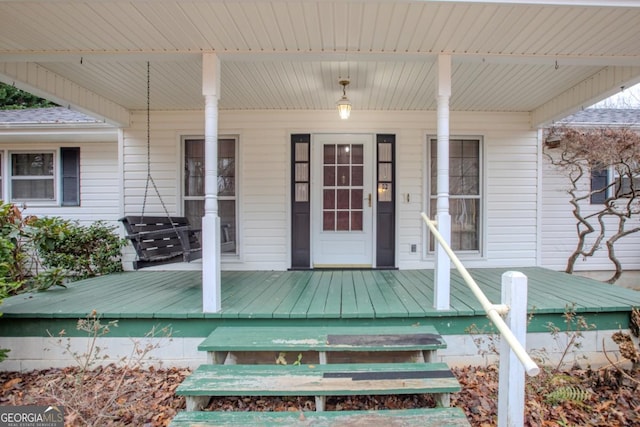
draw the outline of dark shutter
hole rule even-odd
[[[62,195],[62,206],[80,206],[80,147],[65,147],[60,149],[61,163]]]
[[[376,217],[376,267],[381,268],[391,268],[395,267],[395,152],[395,135],[389,135],[379,134],[376,139],[377,152],[376,193],[377,212]]]
[[[291,269],[306,269],[310,268],[311,231],[310,224],[310,210],[311,186],[310,179],[311,173],[310,138],[310,134],[295,134],[291,136],[291,204],[292,220],[291,229]]]
[[[607,197],[607,192],[606,188],[609,184],[608,179],[608,172],[607,168],[599,170],[591,170],[591,189],[590,204],[600,204],[604,203]],[[596,192],[599,190],[604,190],[602,191]]]

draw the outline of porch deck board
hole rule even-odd
[[[324,311],[324,317],[331,318],[339,318],[342,311],[342,292],[343,276],[342,271],[333,271],[331,274]]]
[[[458,333],[469,325],[488,321],[481,306],[456,272],[452,272],[450,310],[438,311],[433,308],[433,270],[315,270],[308,271],[222,271],[222,311],[218,313],[202,313],[201,271],[140,271],[119,273],[72,283],[65,289],[60,288],[20,295],[5,299],[1,308],[0,335],[15,336],[14,326],[19,319],[24,319],[28,325],[21,328],[31,334],[38,334],[46,328],[72,329],[76,320],[95,310],[105,319],[130,319],[137,322],[132,327],[137,331],[154,324],[169,323],[180,328],[183,334],[190,336],[206,336],[218,324],[249,321],[273,325],[285,325],[292,321],[309,325],[362,325],[374,322],[381,325],[432,324],[445,334]],[[542,330],[548,320],[558,323],[567,306],[575,305],[576,312],[590,313],[595,320],[613,330],[628,322],[630,307],[640,306],[640,292],[536,267],[516,268],[528,277],[528,306]],[[471,274],[493,303],[499,303],[501,276],[507,269],[470,269]],[[46,318],[59,322],[54,328]]]
[[[363,276],[360,271],[360,274],[353,274],[353,284],[356,295],[356,300],[357,312],[356,317],[361,318],[373,318],[375,314],[374,308],[370,297],[366,291],[365,293],[366,287],[365,280]]]
[[[344,315],[348,318],[352,318],[357,317],[358,313],[357,294],[354,283],[354,275],[350,275],[349,277],[344,278],[344,281],[342,285],[342,311],[349,314]]]
[[[363,274],[368,292],[372,300],[376,317],[384,318],[387,317],[405,317],[408,315],[407,311],[401,303],[399,298],[389,286],[380,286],[380,282],[376,280],[377,272],[373,271],[364,271]]]
[[[400,276],[389,271],[381,271],[377,279],[380,287],[383,287],[388,284],[389,289],[397,295],[401,303],[407,311],[407,315],[413,317],[424,313],[425,302],[421,303],[413,297],[419,295],[414,292],[411,292],[400,279]]]
[[[297,319],[306,318],[312,304],[315,300],[315,296],[322,282],[322,275],[318,274],[312,274],[308,281],[306,283],[303,289],[299,291],[300,295],[293,304],[289,313],[289,317]]]

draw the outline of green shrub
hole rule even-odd
[[[110,226],[101,221],[95,222],[88,226],[83,226],[75,222],[54,217],[50,218],[46,217],[37,219],[30,224],[30,236],[40,262],[47,270],[47,274],[38,276],[52,284],[58,284],[62,271],[70,281],[122,271],[121,253],[126,241],[118,236],[114,226]]]
[[[36,218],[32,216],[23,218],[22,213],[18,207],[12,204],[0,204],[0,238],[6,240],[0,249],[0,263],[4,264],[3,270],[0,272],[7,282],[18,282],[22,284],[31,276],[34,268],[37,268],[37,263],[32,256],[32,250],[26,231],[29,223]]]
[[[15,294],[25,289],[44,290],[54,286],[63,286],[67,282],[122,271],[121,251],[127,241],[119,237],[114,227],[99,221],[87,226],[80,225],[76,222],[55,217],[47,217],[23,216],[21,210],[12,204],[1,204],[0,209],[0,298],[3,290],[7,290],[7,295]]]

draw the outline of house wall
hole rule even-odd
[[[101,138],[93,136],[89,142],[70,134],[68,139],[58,137],[53,141],[49,141],[50,135],[44,134],[31,137],[29,141],[12,142],[3,138],[0,144],[3,160],[10,151],[30,151],[58,149],[62,147],[80,147],[80,206],[63,206],[53,203],[26,203],[26,208],[23,212],[24,215],[53,216],[79,221],[85,225],[97,220],[102,220],[112,225],[119,226],[118,219],[121,211],[120,200],[120,188],[117,134],[111,131],[108,136]],[[7,179],[5,174],[2,179]],[[4,162],[3,168],[7,166]]]
[[[577,222],[572,213],[568,191],[570,187],[569,177],[560,169],[552,165],[547,155],[543,155],[542,164],[543,171],[542,178],[542,266],[556,270],[565,270],[568,259],[575,249],[578,241],[576,226]],[[632,234],[621,239],[616,243],[615,252],[623,266],[623,270],[640,270],[640,240],[637,235]],[[606,248],[603,241],[602,247],[591,257],[586,258],[580,257],[575,264],[576,271],[601,271],[612,270],[614,266],[608,258]],[[588,200],[580,204],[580,210],[584,216],[599,211],[598,205],[590,205]],[[607,236],[611,236],[616,231],[618,226],[617,221],[606,221]],[[625,228],[629,229],[640,226],[640,217],[636,216],[627,221]],[[590,187],[590,177],[586,177],[579,182],[580,190],[587,192]],[[546,150],[545,154],[558,155],[557,150]],[[587,242],[593,242],[594,238],[589,238]],[[604,279],[609,277],[600,277]]]
[[[223,259],[223,269],[285,270],[290,266],[289,243],[290,134],[295,133],[391,133],[396,135],[397,171],[397,266],[406,269],[433,267],[433,256],[426,253],[426,232],[420,218],[420,212],[426,209],[426,137],[436,135],[436,112],[376,112],[354,111],[350,120],[340,121],[334,111],[220,111],[219,116],[219,136],[237,135],[239,139],[239,175],[238,179],[240,255]],[[501,113],[451,113],[451,135],[482,137],[484,144],[484,217],[486,221],[483,256],[464,257],[466,266],[477,267],[538,265],[539,146],[537,132],[530,130],[529,114]],[[151,153],[152,175],[160,191],[162,199],[170,213],[180,213],[180,190],[181,170],[181,137],[204,135],[203,111],[192,112],[155,112],[151,118]],[[124,214],[138,214],[142,208],[146,176],[146,114],[142,112],[133,115],[131,127],[123,131]],[[147,196],[146,212],[162,214],[163,210],[157,196]],[[418,252],[410,252],[415,243]],[[128,260],[134,256],[129,251]]]

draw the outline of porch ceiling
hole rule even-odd
[[[356,110],[435,110],[436,60],[440,52],[453,55],[451,110],[464,111],[531,112],[533,125],[552,120],[610,95],[640,79],[640,1],[468,1],[366,1],[166,0],[87,0],[32,1],[0,0],[0,80],[118,121],[117,107],[127,111],[146,108],[146,60],[151,61],[152,109],[157,110],[203,109],[201,52],[218,52],[222,62],[221,110],[268,109],[332,109],[341,94],[338,77],[351,77],[347,92]]]

